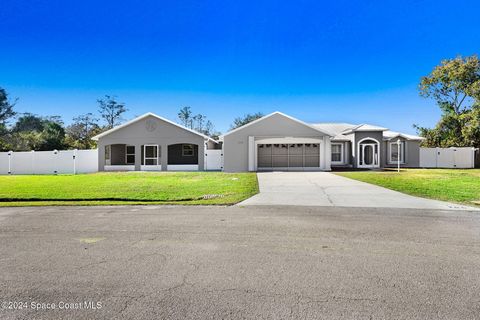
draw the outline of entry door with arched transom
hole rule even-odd
[[[357,166],[360,168],[378,168],[380,163],[379,154],[379,144],[376,140],[368,139],[363,139],[358,144],[358,157]]]

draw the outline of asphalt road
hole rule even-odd
[[[152,207],[106,207],[0,208],[0,297],[2,304],[1,319],[312,319],[480,319],[480,213],[458,211],[320,207]],[[86,300],[97,309],[78,309]],[[77,309],[65,310],[66,305]],[[17,302],[23,302],[21,311]],[[17,310],[4,309],[17,306]]]

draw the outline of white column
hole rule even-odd
[[[324,136],[323,140],[324,142],[323,155],[324,153],[323,158],[324,160],[322,168],[325,170],[330,171],[331,169],[331,141],[330,137]]]
[[[254,171],[256,170],[255,165],[255,141],[254,136],[249,136],[248,139],[248,171]]]

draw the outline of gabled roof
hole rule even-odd
[[[398,138],[403,138],[407,140],[419,140],[417,141],[425,140],[425,138],[413,135],[406,134],[392,131],[385,131],[383,134],[383,139],[386,140],[392,140]]]
[[[328,131],[317,128],[314,126],[297,119],[278,111],[269,114],[253,121],[246,124],[240,127],[234,129],[228,132],[221,136],[221,138],[222,138],[233,133],[241,130],[254,124],[262,121],[266,119],[275,115],[279,115],[294,121],[321,133],[332,137],[334,136],[334,134],[329,132]]]
[[[367,124],[361,124],[346,130],[341,133],[346,134],[347,134],[355,132],[370,131],[386,131],[389,129],[387,128],[381,127],[373,125]]]
[[[331,139],[334,140],[340,140],[349,141],[350,139],[341,133],[344,131],[348,129],[357,126],[352,124],[346,123],[316,123],[318,124],[313,124],[311,125],[321,130],[327,131],[332,133],[335,136]]]
[[[121,129],[130,125],[146,118],[150,116],[158,119],[178,127],[209,140],[214,141],[212,142],[218,143],[214,139],[196,131],[183,126],[167,119],[150,112],[148,112],[138,117],[124,123],[106,131],[97,135],[92,138],[92,140],[96,141],[100,138],[101,138]]]

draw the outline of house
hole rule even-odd
[[[218,142],[209,137],[194,130],[185,127],[152,113],[147,113],[141,116],[93,137],[97,141],[98,151],[98,165],[99,171],[189,171],[205,170],[204,164],[205,150],[210,148],[215,149]]]
[[[329,171],[332,167],[381,168],[397,165],[399,160],[402,167],[419,167],[420,143],[423,138],[391,131],[386,128],[368,124],[328,123],[309,124],[279,112],[275,112],[226,133],[217,141],[203,134],[175,123],[152,113],[148,113],[98,135],[92,139],[98,141],[98,171],[201,171],[209,169],[223,170],[227,172],[257,171],[268,170]],[[223,157],[214,168],[206,164],[209,155]]]
[[[397,166],[399,156],[401,167],[419,167],[420,142],[423,138],[391,131],[385,128],[367,124],[356,125],[344,123],[325,123],[309,124],[279,112],[275,112],[229,132],[222,136],[224,155],[224,171],[230,172],[245,171],[278,170],[329,170],[333,167],[378,168]]]

